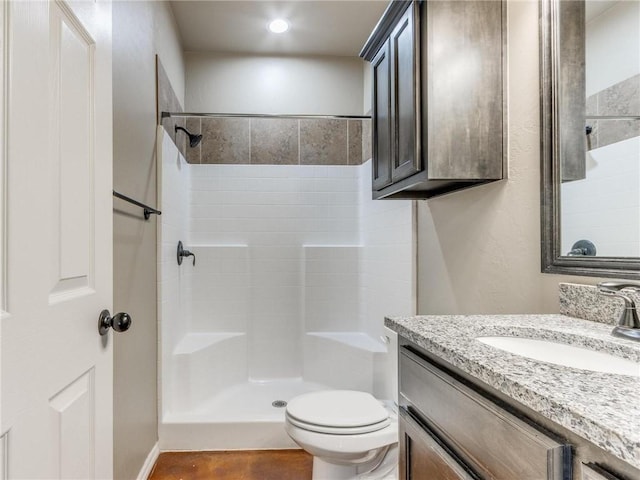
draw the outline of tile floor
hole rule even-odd
[[[261,450],[255,451],[190,452],[167,452],[160,455],[148,480],[311,480],[312,472],[312,456],[302,450]]]

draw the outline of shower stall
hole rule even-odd
[[[296,395],[321,389],[356,389],[392,402],[395,396],[395,353],[390,347],[393,333],[383,327],[384,314],[413,314],[415,307],[413,222],[415,205],[409,201],[372,201],[369,163],[367,126],[360,120],[256,118],[186,119],[186,128],[202,136],[202,142],[186,150],[186,160],[166,130],[159,125],[157,143],[161,218],[158,223],[160,351],[160,448],[165,450],[246,449],[295,447],[284,431],[284,404]],[[194,255],[178,265],[178,242]],[[345,140],[336,151],[334,139],[344,130]]]

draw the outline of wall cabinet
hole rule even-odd
[[[504,5],[502,1],[460,2],[430,1],[395,1],[391,3],[360,54],[373,65],[372,94],[373,198],[427,198],[455,190],[504,178],[504,147],[506,139],[503,95],[504,75]]]
[[[639,478],[637,470],[549,420],[525,414],[515,403],[506,403],[484,388],[484,384],[464,377],[428,354],[407,339],[400,338],[399,363],[400,480],[442,479],[551,480],[625,480]]]

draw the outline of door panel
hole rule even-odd
[[[94,370],[92,369],[65,387],[52,398],[49,402],[51,413],[51,444],[54,449],[55,467],[60,474],[60,478],[69,479],[82,479],[93,478],[95,445],[94,418],[95,414],[94,403]]]
[[[5,39],[2,72],[7,83],[2,92],[2,118],[8,119],[3,134],[6,169],[6,222],[0,224],[0,238],[6,238],[6,313],[0,323],[1,385],[1,434],[5,434],[4,460],[7,466],[6,476],[13,479],[112,478],[112,339],[100,337],[97,330],[98,314],[112,305],[112,230],[111,3],[100,0],[93,2],[32,1],[26,2],[3,2],[5,21],[0,24]]]
[[[94,41],[86,31],[71,17],[72,13],[57,4],[52,4],[51,22],[52,80],[53,93],[52,106],[52,117],[60,120],[53,125],[53,157],[59,183],[53,185],[55,202],[58,206],[58,223],[55,237],[59,242],[52,253],[58,257],[59,270],[49,303],[51,303],[93,293],[93,281],[91,274],[94,248],[91,227],[93,203],[91,197],[93,188],[89,180],[94,161],[92,147],[95,128],[93,110],[94,98],[92,89]]]

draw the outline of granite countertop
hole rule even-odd
[[[475,340],[478,336],[517,336],[550,340],[593,349],[640,362],[640,343],[610,336],[612,326],[562,315],[449,315],[441,316],[390,317],[385,320],[386,326],[438,357],[598,446],[635,467],[640,469],[640,378],[606,373],[600,373],[555,365],[530,359],[495,348]]]

